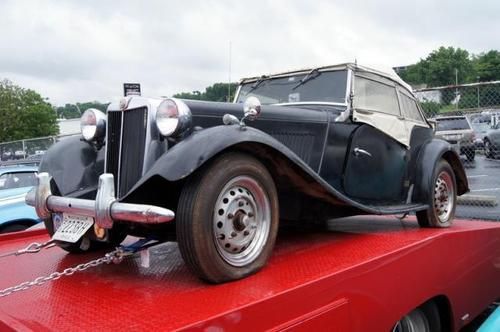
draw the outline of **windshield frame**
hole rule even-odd
[[[345,90],[344,102],[313,101],[286,102],[270,104],[271,105],[279,106],[294,105],[306,105],[311,104],[318,105],[349,106],[349,101],[351,89],[351,82],[352,70],[349,68],[316,68],[319,73],[322,74],[329,72],[333,72],[346,71],[347,74]],[[279,79],[294,76],[301,75],[305,76],[312,71],[309,69],[305,70],[275,75],[270,75],[268,80]],[[232,103],[238,103],[238,99],[240,98],[241,90],[243,86],[252,84],[259,79],[252,79],[242,80],[239,84]],[[307,81],[304,85],[307,85]]]

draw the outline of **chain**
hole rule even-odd
[[[45,284],[46,282],[56,280],[64,276],[70,276],[77,272],[84,271],[92,267],[96,267],[105,264],[109,264],[113,262],[117,264],[121,262],[124,258],[133,254],[133,252],[125,251],[121,248],[111,252],[100,258],[87,262],[88,263],[79,264],[74,267],[67,268],[61,272],[54,272],[47,276],[41,276],[31,281],[24,282],[15,286],[10,287],[0,290],[0,297],[4,297],[16,292],[23,291],[28,289],[34,286],[39,286]]]

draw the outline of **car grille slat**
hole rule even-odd
[[[145,145],[147,126],[147,108],[130,109],[122,112],[109,112],[108,119],[108,145],[106,157],[106,172],[113,174],[115,178],[116,194],[118,198],[124,196],[142,176],[144,156],[145,156]]]
[[[119,166],[119,161],[121,134],[121,128],[122,112],[118,112],[112,111],[113,112],[108,112],[107,125],[106,157],[106,173],[110,173],[114,175],[115,188],[118,188],[118,177],[117,177]]]

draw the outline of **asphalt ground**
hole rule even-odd
[[[462,218],[468,218],[492,220],[496,220],[500,221],[500,159],[495,159],[485,158],[484,155],[477,154],[475,160],[471,162],[464,160],[463,161],[469,183],[470,191],[467,195],[467,199],[472,199],[472,203],[458,205],[456,211],[456,216]]]

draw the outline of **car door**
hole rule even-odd
[[[370,73],[364,73],[355,75],[353,87],[353,121],[361,124],[352,134],[345,165],[343,183],[344,190],[350,197],[364,201],[383,204],[404,202],[408,187],[407,174],[410,136],[407,130],[401,114],[395,83],[389,80]]]

